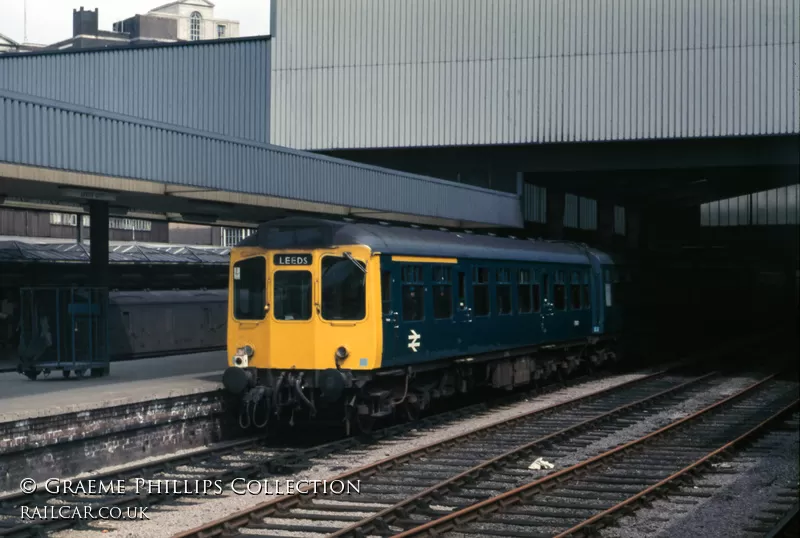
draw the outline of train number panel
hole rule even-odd
[[[563,370],[570,371],[586,360],[596,365],[613,357],[621,316],[615,311],[612,323],[606,323],[607,314],[616,306],[609,290],[611,276],[618,266],[607,254],[576,244],[517,240],[455,232],[291,217],[266,224],[231,251],[228,339],[229,365],[222,380],[228,390],[242,397],[242,425],[264,426],[274,420],[333,419],[367,430],[375,420],[400,413],[415,416],[435,399],[469,391],[481,385],[509,389]]]

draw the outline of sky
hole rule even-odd
[[[147,11],[166,3],[170,0],[0,0],[0,33],[18,42],[26,41],[30,43],[50,44],[72,37],[72,11],[82,6],[89,11],[99,7],[99,29],[111,31],[113,23]],[[264,35],[268,33],[269,25],[269,0],[211,0],[215,5],[214,13],[215,17],[240,21],[240,36]],[[24,36],[24,6],[27,2],[27,41]]]

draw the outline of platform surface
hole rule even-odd
[[[200,353],[115,362],[110,363],[110,375],[100,378],[64,379],[60,371],[53,371],[48,378],[41,376],[33,381],[18,373],[0,373],[0,422],[86,410],[203,392],[221,388],[222,373],[226,365],[226,351],[213,351]]]

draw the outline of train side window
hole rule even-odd
[[[507,269],[498,269],[495,274],[496,280],[496,292],[497,310],[499,315],[507,315],[512,314],[512,306],[511,301],[512,295],[510,275],[510,271]]]
[[[382,311],[384,315],[388,314],[392,311],[391,298],[391,271],[381,271],[381,289]]]
[[[572,275],[570,287],[571,299],[571,306],[573,310],[581,310],[581,284],[580,273],[577,272],[573,272]]]
[[[488,316],[490,312],[489,271],[487,268],[473,268],[473,295],[475,316]]]
[[[564,271],[557,271],[555,275],[554,288],[554,299],[553,301],[555,309],[563,311],[566,307],[566,291],[564,281]]]
[[[529,313],[533,311],[532,297],[531,270],[527,269],[518,269],[518,284],[517,288],[518,302],[518,313]]]
[[[460,305],[466,306],[466,285],[465,274],[462,272],[458,272],[458,300]]]
[[[537,281],[532,285],[533,297],[533,312],[540,312],[541,304],[541,297],[540,286]]]
[[[591,307],[590,279],[590,274],[588,271],[584,271],[583,276],[583,284],[582,288],[583,292],[583,305],[585,309],[590,309]]]
[[[405,321],[420,321],[424,320],[424,288],[422,267],[415,265],[403,266],[402,273],[403,282],[402,301],[402,319]]]
[[[433,267],[433,289],[434,295],[433,302],[435,319],[447,319],[452,318],[453,312],[452,281],[452,269],[449,267]]]

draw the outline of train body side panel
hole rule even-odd
[[[381,259],[382,287],[390,290],[383,293],[383,367],[400,367],[441,359],[522,347],[580,340],[593,335],[593,308],[597,308],[596,280],[591,278],[591,265],[544,263],[499,262],[491,260],[413,258],[383,255]]]

